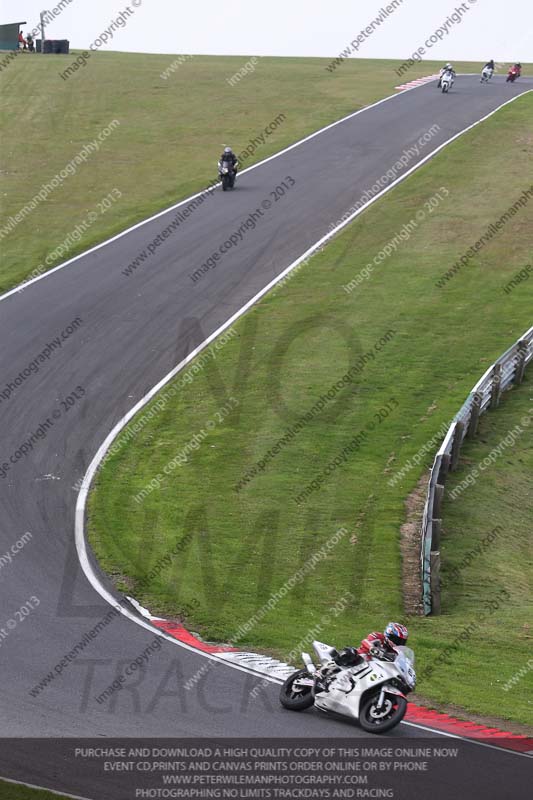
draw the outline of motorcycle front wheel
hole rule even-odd
[[[359,721],[361,726],[365,731],[379,734],[388,731],[400,723],[406,713],[407,707],[407,702],[405,698],[397,695],[386,695],[383,707],[378,709],[379,692],[368,697],[362,704],[360,710]]]
[[[281,687],[279,699],[282,706],[288,709],[297,711],[304,710],[312,706],[314,702],[312,687],[294,687],[293,684],[297,679],[305,677],[309,678],[309,674],[306,669],[301,669],[289,676]]]

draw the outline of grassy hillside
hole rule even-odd
[[[437,286],[450,267],[530,187],[532,97],[526,95],[459,140],[371,208],[297,274],[235,326],[235,334],[212,358],[200,363],[190,384],[179,378],[180,392],[133,441],[105,464],[90,504],[91,540],[103,565],[153,611],[180,616],[204,636],[287,654],[316,624],[324,623],[323,638],[341,643],[354,641],[389,618],[403,618],[398,530],[404,519],[404,502],[433,456],[394,483],[394,474],[453,416],[484,369],[531,324],[531,289],[528,281],[507,295],[503,288],[532,258],[533,202],[529,202],[459,273]],[[487,685],[486,648],[490,648],[495,669],[509,648],[521,659],[528,655],[527,643],[519,634],[523,611],[523,593],[510,588],[504,614],[516,624],[490,624],[490,644],[478,634],[455,656],[465,668],[427,670],[429,665],[458,637],[475,613],[478,575],[470,576],[469,603],[446,603],[441,619],[412,619],[413,642],[420,660],[420,693],[437,701],[452,701],[478,712],[528,722],[531,713],[516,697]],[[411,220],[419,220],[405,240],[349,293],[345,288]],[[507,589],[515,574],[510,571],[493,581],[493,591]],[[333,615],[330,608],[338,597],[348,598],[345,611]],[[287,585],[288,592],[263,614],[274,593]],[[531,580],[531,564],[522,563],[526,580]],[[507,142],[515,143],[513,160],[508,159]],[[331,537],[341,528],[346,529],[333,547]]]
[[[530,724],[533,718],[533,415],[533,367],[524,384],[503,396],[501,407],[481,418],[479,436],[465,445],[457,472],[450,474],[443,506],[442,563],[442,600],[445,616],[436,624],[443,626],[459,618],[472,628],[472,634],[459,642],[448,662],[435,667],[440,675],[439,699],[445,703],[454,698],[456,682],[471,683],[471,694],[479,706],[488,693],[498,714],[502,709],[517,709],[516,715]],[[471,680],[480,663],[490,675],[489,682]],[[420,629],[425,638],[434,625],[424,625]],[[526,290],[531,301],[532,288]]]

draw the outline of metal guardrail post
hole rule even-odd
[[[440,514],[444,492],[444,485],[437,483],[435,487],[435,491],[433,505],[433,512],[434,518],[440,518]]]
[[[450,471],[450,467],[451,457],[447,454],[443,454],[441,462],[441,468],[437,477],[438,484],[444,484],[449,471]]]
[[[432,610],[431,583],[431,556],[432,520],[428,519],[424,529],[422,538],[421,561],[422,583],[422,597],[424,613],[426,615],[430,614]]]
[[[431,589],[431,611],[432,615],[440,615],[441,611],[440,579],[440,552],[436,551],[432,551],[430,555],[431,571],[430,581]]]
[[[497,407],[499,405],[502,389],[502,363],[496,363],[493,369],[491,381],[491,400],[490,404],[491,408]]]
[[[476,435],[478,429],[479,419],[481,411],[482,397],[477,391],[474,395],[473,400],[469,426],[467,436],[471,438]]]
[[[457,468],[460,452],[462,444],[465,425],[462,421],[457,421],[452,445],[451,461],[450,466],[450,470],[453,471]]]
[[[442,520],[435,517],[432,521],[432,543],[431,547],[432,551],[440,551]]]
[[[527,342],[524,340],[520,340],[518,343],[517,363],[513,380],[514,384],[518,385],[522,383],[524,377],[527,355]]]

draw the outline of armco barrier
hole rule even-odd
[[[520,384],[523,380],[525,368],[533,359],[533,326],[488,369],[472,390],[468,398],[454,419],[435,458],[430,474],[422,524],[421,551],[421,571],[424,614],[440,614],[440,563],[441,505],[444,493],[444,486],[448,472],[455,470],[464,438],[476,435],[480,415],[499,404],[502,393],[513,385]]]

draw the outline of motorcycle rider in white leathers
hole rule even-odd
[[[450,63],[448,63],[440,70],[438,86],[438,88],[441,88],[441,81],[443,76],[445,72],[450,71],[452,76],[452,85],[454,81],[456,76],[456,73],[454,69]]]

